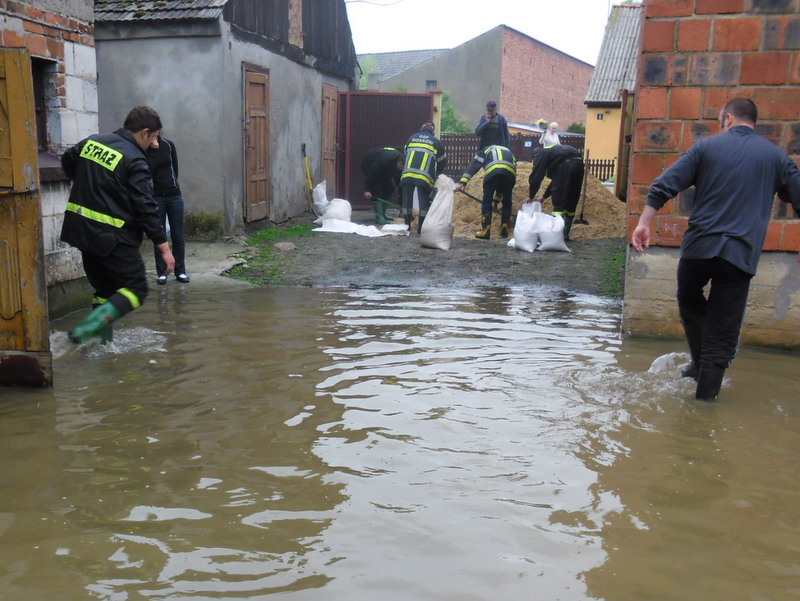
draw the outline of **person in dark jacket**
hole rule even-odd
[[[800,170],[784,150],[755,132],[758,110],[754,102],[746,98],[734,98],[724,106],[719,115],[721,133],[699,140],[653,182],[631,241],[636,251],[641,252],[651,244],[650,225],[657,211],[680,192],[694,185],[695,193],[687,230],[683,236],[677,274],[677,297],[680,317],[690,350],[691,363],[681,375],[697,379],[695,398],[711,402],[718,397],[725,371],[736,355],[751,279],[755,275],[774,206],[775,194],[800,212]],[[708,295],[704,295],[704,287],[710,282]]]
[[[370,149],[361,162],[361,168],[365,178],[365,187],[364,198],[373,203],[376,219],[376,224],[383,225],[391,222],[386,215],[387,207],[395,191],[400,189],[400,178],[404,164],[404,154],[397,149],[388,147]]]
[[[512,207],[512,195],[516,180],[516,159],[511,150],[503,146],[495,145],[479,151],[465,171],[454,190],[462,191],[471,178],[482,168],[484,169],[481,230],[475,234],[475,238],[490,239],[492,217],[492,203],[496,195],[502,199],[501,222],[501,238],[507,238]]]
[[[72,183],[61,234],[61,240],[81,250],[85,274],[94,289],[93,310],[69,335],[73,342],[80,343],[98,335],[103,342],[111,340],[111,325],[115,320],[140,306],[148,293],[144,263],[139,249],[145,233],[157,246],[166,265],[166,273],[172,273],[174,262],[153,196],[151,176],[144,151],[157,144],[158,134],[162,127],[158,114],[151,107],[139,106],[129,112],[122,128],[111,134],[98,134],[90,136],[65,152],[61,160],[63,170]]]
[[[431,203],[431,192],[435,186],[436,178],[445,170],[447,163],[447,158],[443,145],[434,135],[435,125],[431,122],[426,122],[421,126],[421,130],[411,136],[405,147],[405,161],[403,171],[401,175],[401,193],[405,223],[410,227],[413,219],[413,200],[416,192],[419,208],[419,215],[417,231],[421,233],[421,228]]]
[[[172,141],[159,135],[157,146],[146,149],[146,155],[153,180],[154,197],[158,206],[162,228],[166,228],[166,222],[168,218],[170,228],[169,233],[172,244],[172,252],[175,259],[174,273],[177,281],[184,283],[189,283],[190,279],[187,273],[185,261],[184,221],[185,211],[184,202],[178,181],[178,174],[179,168],[176,147]],[[167,283],[166,266],[159,249],[156,245],[154,249],[157,278],[157,284],[162,285]]]
[[[536,149],[533,158],[533,166],[529,179],[529,197],[523,202],[531,202],[535,197],[545,176],[551,179],[551,182],[541,198],[553,197],[553,215],[561,215],[564,220],[564,240],[568,241],[581,191],[584,173],[584,166],[582,154],[573,147],[565,145],[557,145],[544,149]]]
[[[486,107],[487,112],[481,116],[481,117],[474,133],[480,137],[479,142],[478,151],[492,145],[500,145],[509,148],[511,144],[510,134],[506,118],[501,114],[497,112],[497,103],[494,101],[488,101]]]

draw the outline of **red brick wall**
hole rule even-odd
[[[718,113],[728,99],[739,96],[752,98],[760,108],[757,131],[783,148],[800,164],[800,7],[800,0],[646,0],[641,60],[639,66],[628,200],[629,210],[629,236],[637,222],[652,181],[698,139],[719,132]],[[679,246],[687,224],[691,191],[681,194],[660,210],[653,225],[655,245]],[[765,244],[765,250],[800,251],[800,220],[786,218],[792,208],[778,200]]]
[[[57,93],[62,107],[66,106],[65,66],[65,41],[88,46],[94,47],[93,26],[75,19],[42,10],[24,3],[11,0],[0,0],[0,9],[12,14],[12,18],[4,20],[5,26],[0,31],[0,47],[27,47],[31,56],[58,61],[59,71],[55,79]]]
[[[562,129],[566,129],[572,122],[586,123],[586,108],[584,104],[594,67],[528,37],[512,29],[504,28],[504,54],[501,79],[502,91],[500,100],[501,112],[512,121],[531,124],[542,118],[552,121],[557,121]]]

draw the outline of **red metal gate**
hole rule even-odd
[[[432,119],[434,102],[431,94],[408,94],[372,92],[340,92],[336,196],[350,201],[352,207],[358,209],[371,208],[371,204],[363,201],[364,177],[359,166],[367,151],[373,148],[387,146],[402,149],[411,135],[418,131],[424,122]]]

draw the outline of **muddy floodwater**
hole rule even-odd
[[[196,284],[155,289],[145,305],[117,325],[113,346],[70,346],[64,333],[83,316],[77,313],[53,323],[55,387],[49,390],[0,389],[0,599],[11,601],[197,601],[201,600],[384,601],[578,601],[795,600],[800,598],[800,419],[797,355],[745,348],[726,377],[719,403],[694,402],[692,382],[677,377],[684,350],[681,342],[625,340],[620,337],[620,302],[545,288],[499,288],[467,290],[251,288],[231,291]]]

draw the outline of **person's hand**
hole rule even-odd
[[[650,230],[649,226],[638,224],[632,235],[631,241],[636,251],[641,253],[644,249],[649,247],[650,243]],[[800,254],[798,259],[800,262]]]
[[[459,192],[463,190],[464,188],[464,184],[460,183],[456,185],[454,189],[455,192]]]
[[[365,191],[363,197],[364,195],[365,200],[371,200],[372,196],[370,192],[369,191]]]
[[[174,272],[175,264],[175,260],[168,243],[164,241],[164,243],[157,245],[162,254],[162,258],[166,265],[166,270],[164,271],[164,275],[168,275]]]
[[[527,198],[523,200],[522,204],[528,204],[532,202],[533,202],[533,198]]]

